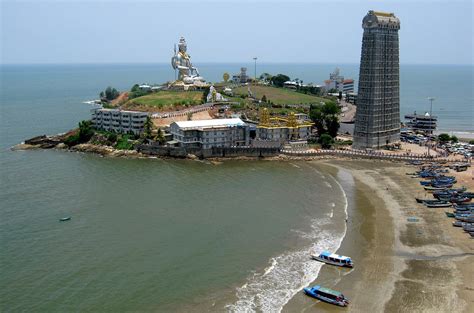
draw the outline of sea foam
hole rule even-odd
[[[327,228],[327,225],[334,223],[328,216],[321,218],[314,218],[311,223],[311,232],[294,231],[300,236],[305,239],[310,239],[312,243],[298,250],[284,253],[269,260],[269,266],[264,269],[263,273],[254,273],[247,280],[243,286],[237,288],[236,292],[237,302],[225,306],[229,312],[251,312],[255,311],[272,312],[280,312],[286,303],[306,286],[316,279],[323,264],[310,259],[310,253],[325,250],[335,251],[339,248],[346,233],[346,225],[341,233]],[[335,178],[334,180],[340,188],[344,196],[345,203],[344,208],[346,219],[347,217],[347,208],[348,204],[345,192]]]

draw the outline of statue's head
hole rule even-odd
[[[181,37],[178,44],[179,50],[181,52],[186,52],[187,48],[187,45],[184,37]]]

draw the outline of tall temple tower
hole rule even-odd
[[[353,145],[355,149],[374,148],[379,148],[399,140],[400,128],[399,70],[399,42],[398,31],[400,27],[400,20],[392,13],[369,11],[362,21],[362,26],[364,30],[362,44],[356,114]]]

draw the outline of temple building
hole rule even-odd
[[[363,20],[362,25],[364,30],[362,44],[356,113],[353,146],[358,149],[383,147],[399,140],[400,130],[399,70],[399,39],[398,32],[400,28],[400,20],[392,13],[369,11]]]
[[[301,116],[297,116],[292,112],[289,113],[288,117],[270,117],[270,114],[266,108],[263,108],[260,112],[259,123],[256,129],[256,136],[258,141],[272,141],[281,145],[293,141],[306,141],[311,134],[311,129],[313,124]]]

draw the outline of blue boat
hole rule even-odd
[[[317,284],[316,286],[308,288],[304,288],[305,294],[309,296],[325,302],[345,307],[349,304],[349,300],[340,292],[327,288],[323,287]]]
[[[346,267],[353,268],[353,263],[350,257],[334,254],[328,251],[323,251],[322,253],[318,254],[312,254],[311,257],[312,259],[332,265],[343,267]]]

